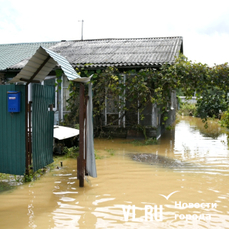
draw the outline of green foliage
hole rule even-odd
[[[115,152],[115,150],[113,149],[107,149],[106,151],[112,156],[114,156]]]
[[[95,149],[94,148],[95,159],[101,159],[105,157],[99,155],[99,151]]]
[[[158,144],[158,140],[154,138],[149,138],[145,140],[145,145],[153,145]]]
[[[74,127],[75,129],[79,129],[79,124],[75,124]]]
[[[56,69],[55,71],[56,75],[58,78],[62,76],[63,72],[61,69]]]
[[[10,179],[10,174],[0,173],[0,180],[6,180]]]
[[[56,75],[56,81],[55,86],[58,86],[57,89],[58,90],[62,89],[61,88],[61,81],[62,83],[61,77],[63,73],[64,72],[60,69],[56,69],[55,71]]]
[[[7,174],[3,173],[0,173],[0,193],[6,191],[8,191],[13,189],[17,186],[21,184],[22,184],[23,180],[23,176]]]
[[[74,146],[70,148],[64,147],[63,152],[64,153],[66,158],[77,158],[79,155],[79,147]]]
[[[38,170],[35,172],[31,169],[29,172],[29,174],[25,174],[24,177],[24,182],[31,182],[40,178],[40,176],[46,173],[52,166],[52,164],[49,165],[43,168]]]
[[[33,173],[29,173],[31,174],[25,174],[24,177],[24,182],[30,182],[34,180],[34,176]]]
[[[121,121],[124,116],[126,117],[126,127],[138,128],[137,115],[138,110],[140,114],[140,120],[145,119],[143,112],[148,103],[156,103],[162,107],[161,112],[163,114],[167,113],[170,105],[170,96],[171,92],[177,85],[177,80],[171,80],[168,76],[164,77],[163,70],[164,72],[170,67],[167,64],[161,71],[157,71],[154,69],[129,70],[125,72],[120,71],[113,67],[111,67],[94,71],[90,71],[82,69],[77,69],[82,77],[87,77],[93,74],[92,80],[93,84],[93,108],[95,127],[97,128],[97,132],[102,132],[104,119],[103,113],[106,106],[108,107],[111,112],[121,114],[120,117],[113,115],[109,115],[108,126],[118,126],[118,122]],[[65,117],[67,123],[72,126],[78,122],[79,92],[79,83],[71,82],[69,87],[70,91],[70,98],[68,101],[68,108],[71,112]],[[164,114],[164,123],[168,117]],[[168,74],[172,74],[170,71]]]
[[[229,129],[229,109],[226,110],[226,111],[222,113],[220,122],[221,126],[225,127]]]
[[[67,101],[67,110],[68,110],[71,112],[66,115],[65,114],[64,121],[64,125],[70,126],[72,127],[77,126],[75,125],[79,123],[79,83],[72,81],[70,81],[69,86],[69,88],[68,88],[70,92],[69,96],[70,96],[68,100]]]
[[[110,112],[115,114],[119,113],[119,116],[112,115],[108,116],[108,126],[117,126],[124,116],[126,117],[126,127],[136,127],[137,123],[136,114],[139,110],[140,120],[144,119],[143,111],[149,103],[154,103],[161,107],[162,125],[168,118],[167,114],[170,108],[171,102],[171,93],[174,89],[188,98],[190,98],[195,92],[198,100],[207,92],[213,93],[214,97],[212,102],[216,101],[217,96],[215,95],[214,87],[218,87],[220,91],[229,91],[229,69],[227,63],[209,68],[206,64],[198,63],[194,63],[181,54],[179,56],[173,65],[163,64],[159,70],[151,69],[129,70],[123,71],[114,67],[109,67],[104,69],[90,70],[87,68],[75,69],[83,77],[88,77],[93,74],[92,80],[93,84],[93,108],[96,132],[102,132],[104,124],[104,111],[105,107],[109,108]],[[79,83],[71,82],[69,87],[70,93],[70,98],[68,101],[70,113],[64,118],[72,126],[78,122],[79,92]],[[216,115],[215,111],[220,108],[214,105],[214,109],[208,110],[206,102],[199,102],[200,106],[205,106],[204,110],[199,108],[199,112],[202,119],[206,121],[208,116]],[[220,104],[221,109],[224,109],[224,104]],[[224,95],[220,92],[218,99]],[[195,107],[190,112],[195,113]]]
[[[174,130],[175,128],[175,126],[173,125],[169,125],[171,126],[167,126],[166,129],[167,130]]]
[[[10,185],[8,182],[4,182],[0,181],[0,193],[4,191],[8,191],[14,188],[15,186]]]
[[[211,89],[207,90],[202,93],[202,98],[199,98],[196,105],[197,109],[197,114],[203,119],[207,117],[205,116],[212,117],[219,117],[219,114],[227,109],[228,105],[227,99],[225,95],[226,95],[226,93],[218,88],[216,87],[212,87]]]
[[[188,103],[187,102],[183,103],[180,103],[180,108],[178,112],[180,115],[189,116],[196,116],[196,105],[192,103]]]
[[[126,144],[131,144],[137,146],[153,145],[154,145],[158,144],[158,140],[155,138],[148,138],[144,140],[139,140],[135,139],[130,141],[122,142]]]

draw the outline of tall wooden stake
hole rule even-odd
[[[84,127],[84,115],[85,109],[84,88],[85,90],[84,85],[82,82],[80,85],[80,102],[79,119],[80,131],[79,148],[79,156],[77,159],[77,176],[79,180],[79,185],[80,187],[84,187],[84,180],[85,170],[84,153],[85,146],[84,141],[84,132],[85,134]]]

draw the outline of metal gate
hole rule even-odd
[[[21,85],[0,85],[0,173],[7,173],[21,175],[25,174],[25,159],[26,155],[25,120],[25,86]],[[21,106],[20,112],[14,113],[8,112],[8,105],[7,92],[10,91],[21,91]]]
[[[55,102],[55,90],[54,86],[45,86],[34,84],[32,92],[32,123],[30,117],[31,115],[27,115],[26,102],[27,87],[23,85],[0,85],[0,173],[6,173],[18,175],[23,175],[28,172],[29,166],[32,165],[34,172],[53,162],[53,136],[54,114],[52,110],[52,106]],[[20,112],[8,112],[8,99],[7,92],[9,91],[17,91],[21,92],[21,96],[20,103],[21,101]],[[29,126],[26,121],[26,120],[28,120]]]
[[[54,112],[52,109],[53,104],[55,104],[55,86],[46,86],[34,84],[32,88],[32,154],[33,170],[36,171],[41,168],[53,162],[53,136],[54,116]]]

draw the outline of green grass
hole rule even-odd
[[[131,144],[137,146],[151,145],[155,145],[158,144],[158,140],[154,138],[149,138],[145,140],[139,140],[135,139],[131,141],[123,142],[123,143],[127,144]]]
[[[116,155],[115,154],[115,150],[113,149],[106,149],[107,152],[112,156]]]
[[[8,174],[0,173],[0,193],[6,191],[8,191],[13,189],[17,186],[22,184],[23,182],[23,176],[14,175]]]
[[[94,148],[95,159],[103,159],[105,157],[103,156],[98,155],[99,153],[99,151],[95,149]]]
[[[65,156],[64,154],[65,158],[77,158],[79,155],[79,147],[78,147],[75,146],[70,148],[64,147],[63,153],[64,151]]]
[[[17,186],[13,186],[8,183],[9,182],[4,182],[0,181],[0,194],[2,192],[11,190],[15,188]]]

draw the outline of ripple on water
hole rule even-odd
[[[76,160],[72,159],[65,162],[65,167],[55,172],[54,176],[47,174],[32,185],[26,185],[10,193],[0,195],[0,209],[1,215],[0,228],[13,228],[22,229],[30,227],[35,228],[140,228],[206,228],[227,228],[229,224],[229,202],[228,181],[229,170],[227,140],[225,134],[215,134],[213,139],[200,131],[199,127],[195,127],[195,119],[187,118],[176,125],[174,132],[170,131],[168,135],[163,135],[158,145],[148,146],[134,146],[130,144],[122,144],[123,140],[114,140],[110,141],[95,139],[95,147],[102,156],[108,151],[104,149],[112,149],[113,154],[96,161],[98,175],[96,179],[88,177],[84,188],[79,188],[76,173]],[[156,206],[163,205],[163,221],[145,221],[145,205]],[[178,202],[185,203],[209,203],[211,207],[199,208],[177,208],[174,203]],[[193,215],[210,214],[212,220],[187,220],[181,218],[185,215]],[[135,206],[135,216],[137,220],[134,220],[132,209],[126,222],[124,218],[123,206]],[[135,161],[131,158],[134,154],[142,156],[136,156]],[[167,197],[173,193],[167,200],[163,195]],[[12,220],[13,214],[17,220]],[[177,213],[180,217],[174,218]]]

